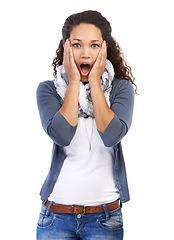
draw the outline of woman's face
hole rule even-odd
[[[73,28],[70,36],[71,46],[73,50],[74,60],[81,75],[81,81],[83,82],[87,82],[88,80],[88,76],[92,67],[96,60],[99,52],[102,46],[103,39],[102,36],[100,29],[94,25],[93,24],[81,23],[81,24],[74,27]]]

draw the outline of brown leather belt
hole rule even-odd
[[[65,213],[78,214],[93,213],[97,213],[104,212],[104,209],[102,205],[98,206],[87,206],[69,205],[65,205],[53,203],[52,207],[51,205],[50,208],[50,212],[57,213]],[[110,211],[117,209],[119,206],[119,201],[116,201],[116,202],[109,204],[106,205],[109,212]],[[45,204],[46,207],[49,207],[50,202],[48,200]]]

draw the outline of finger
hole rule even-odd
[[[103,41],[102,48],[101,62],[101,64],[102,64],[106,62],[107,54],[107,46],[105,41]]]
[[[68,39],[67,44],[68,49],[68,53],[69,63],[73,66],[75,64],[73,52],[71,45],[70,39]]]
[[[63,63],[64,65],[66,61],[67,63],[67,46],[66,42],[68,41],[65,41],[64,45],[63,48],[64,46],[63,59]]]
[[[67,39],[64,46],[64,50],[63,63],[65,66],[67,64],[68,66],[69,62],[69,56],[68,43],[68,39]]]
[[[98,55],[98,60],[99,64],[102,64],[103,62],[106,58],[106,42],[104,41],[103,40],[102,45],[100,51]]]
[[[107,45],[105,40],[103,43],[103,44],[104,57],[107,57]]]
[[[97,61],[99,65],[101,62],[103,52],[102,48],[101,48],[98,54]]]
[[[73,55],[72,47],[69,45],[69,48],[68,51],[69,51],[69,62],[70,62],[70,64],[74,64],[74,55]],[[70,44],[70,43],[69,43]]]

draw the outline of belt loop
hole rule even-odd
[[[120,208],[122,208],[122,202],[120,200]]]
[[[50,208],[53,204],[55,202],[51,201],[49,204],[48,208],[47,208],[45,216],[48,217]]]
[[[105,204],[103,204],[103,206],[106,216],[107,221],[109,218],[109,212],[107,208],[107,205]]]

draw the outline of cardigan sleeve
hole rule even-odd
[[[76,131],[77,125],[75,127],[69,124],[67,120],[59,113],[59,109],[61,108],[61,104],[58,98],[58,96],[55,89],[53,81],[46,81],[40,83],[37,89],[37,103],[39,111],[41,121],[43,128],[45,131],[54,142],[58,145],[64,147],[69,145]]]
[[[113,82],[113,86],[110,97],[111,104],[111,108],[115,115],[114,117],[109,124],[106,129],[103,133],[99,133],[103,141],[104,145],[108,147],[112,147],[118,144],[128,131],[131,125],[133,112],[134,102],[134,90],[132,84],[127,80],[121,80],[115,79]]]

